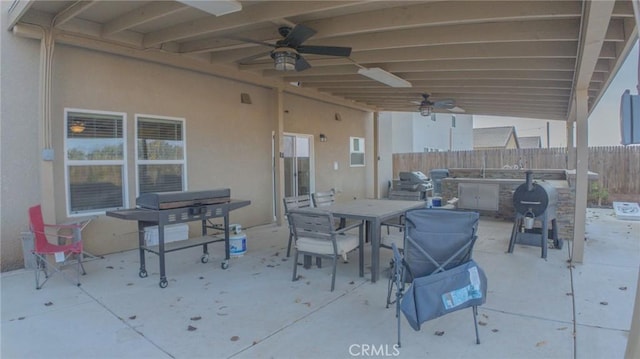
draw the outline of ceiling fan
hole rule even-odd
[[[425,93],[426,94],[422,94],[423,100],[419,103],[415,101],[413,102],[419,104],[418,110],[422,116],[430,116],[434,109],[444,109],[451,110],[456,108],[454,99],[445,99],[438,101],[431,101],[428,99],[430,95]]]
[[[310,54],[347,57],[351,54],[351,47],[323,46],[301,45],[316,33],[314,29],[299,24],[292,28],[288,26],[282,26],[278,28],[278,32],[283,38],[274,44],[242,38],[234,37],[234,39],[245,42],[253,43],[265,46],[273,47],[274,49],[267,53],[262,53],[240,60],[240,63],[249,61],[263,56],[269,54],[274,60],[275,69],[281,71],[302,71],[312,67],[301,54]]]

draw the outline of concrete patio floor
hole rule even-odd
[[[33,272],[27,269],[1,274],[1,358],[340,358],[376,356],[451,358],[623,358],[630,327],[640,262],[640,222],[617,220],[611,209],[589,209],[584,263],[569,269],[568,243],[560,250],[549,249],[547,261],[540,258],[540,248],[517,245],[513,254],[506,254],[512,223],[482,218],[473,258],[484,268],[489,280],[487,302],[479,310],[480,345],[476,345],[471,310],[462,310],[423,324],[421,331],[413,331],[402,317],[402,347],[396,350],[396,321],[394,308],[385,309],[386,272],[376,284],[369,281],[369,251],[365,255],[365,278],[357,276],[357,256],[352,254],[350,262],[338,264],[335,292],[329,292],[331,267],[300,269],[301,280],[291,282],[292,260],[286,257],[287,227],[265,226],[247,229],[248,253],[233,258],[227,271],[220,268],[223,250],[220,243],[210,246],[211,257],[207,264],[200,263],[201,247],[166,254],[169,287],[160,289],[157,256],[146,254],[148,278],[138,278],[139,259],[137,250],[112,255],[85,263],[87,274],[81,278],[82,286],[77,288],[56,273],[41,290],[35,290]],[[382,250],[381,264],[385,267],[391,256],[390,251]]]

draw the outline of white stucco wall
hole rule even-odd
[[[386,112],[385,115],[390,117],[392,126],[392,153],[402,153],[413,152],[413,114],[404,112]]]

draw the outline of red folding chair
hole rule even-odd
[[[63,273],[63,267],[68,266],[75,263],[76,278],[75,283],[80,287],[80,274],[86,274],[82,262],[83,245],[81,240],[73,241],[75,236],[71,235],[60,234],[58,230],[65,229],[73,230],[77,228],[78,224],[60,225],[53,225],[44,223],[40,204],[29,208],[30,229],[34,236],[34,248],[32,252],[35,258],[35,271],[36,289],[40,289],[46,282],[50,276],[55,272],[59,272],[68,279],[72,280]],[[50,243],[47,238],[48,236],[55,237],[59,240],[71,241],[71,243],[59,245]],[[47,228],[55,229],[57,233],[45,233]],[[40,271],[44,273],[44,280],[40,283],[41,277]],[[49,260],[48,256],[53,256],[56,260],[53,262]],[[49,269],[54,270],[50,273]]]

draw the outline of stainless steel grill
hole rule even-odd
[[[429,192],[433,192],[433,185],[431,179],[419,171],[413,171],[411,172],[399,172],[399,180],[394,180],[392,188],[390,189],[389,198],[406,198],[426,200]]]

